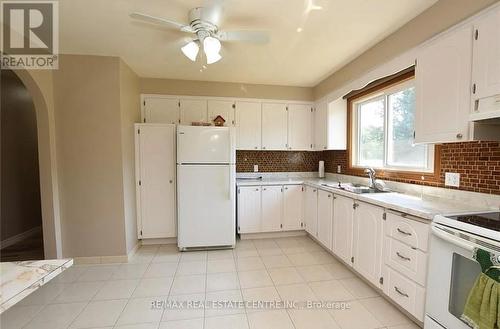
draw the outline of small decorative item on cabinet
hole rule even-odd
[[[218,115],[217,116],[213,121],[215,126],[224,126],[225,121],[226,121],[222,116]]]
[[[205,122],[192,122],[192,126],[211,126],[211,123]]]

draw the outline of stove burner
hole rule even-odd
[[[489,229],[500,232],[500,212],[496,213],[490,213],[471,215],[467,215],[451,217],[461,222],[467,223],[473,225]]]

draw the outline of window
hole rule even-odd
[[[415,89],[413,76],[384,87],[377,87],[375,91],[371,90],[369,94],[349,99],[351,114],[352,135],[351,150],[351,167],[371,167],[396,171],[432,173],[434,169],[434,147],[426,145],[414,145],[415,99]]]

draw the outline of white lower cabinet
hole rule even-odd
[[[347,264],[353,266],[354,270],[365,279],[376,287],[380,289],[390,298],[418,320],[423,321],[425,301],[429,224],[415,217],[390,210],[351,198],[310,186],[304,186],[304,215],[307,232]]]
[[[381,287],[382,267],[382,246],[384,209],[380,207],[371,205],[363,202],[356,201],[355,205],[354,220],[353,253],[354,260],[353,265],[354,269],[358,272],[370,282],[377,287]]]
[[[238,186],[237,211],[238,233],[259,233],[283,231],[299,230],[303,228],[302,213],[303,215],[302,202],[302,185],[274,185],[270,186]]]
[[[300,185],[284,185],[283,214],[283,230],[299,230],[303,228],[303,187]]]
[[[307,186],[305,187],[304,202],[304,207],[305,229],[308,233],[317,238],[317,232],[318,210],[318,196],[317,189],[313,187]]]
[[[329,249],[332,249],[332,227],[333,205],[334,205],[333,198],[333,193],[322,190],[319,190],[317,196],[317,202],[318,206],[317,215],[317,238],[323,245]]]
[[[261,195],[262,199],[262,222],[261,231],[265,232],[280,231],[282,227],[283,209],[283,190],[282,186],[263,186]]]
[[[354,212],[353,206],[354,200],[343,196],[335,195],[335,198],[333,212],[333,226],[332,251],[346,263],[352,266],[352,244]]]
[[[238,188],[237,205],[238,233],[258,233],[261,229],[261,188],[258,186],[246,186]]]
[[[419,285],[410,279],[404,276],[390,267],[386,266],[384,269],[384,286],[383,290],[385,294],[420,321],[424,321],[425,293],[425,288]]]

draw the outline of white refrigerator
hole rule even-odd
[[[234,247],[236,235],[235,204],[235,137],[234,128],[228,127],[203,127],[178,125],[177,130],[177,197],[178,219],[178,246],[180,250],[186,250],[190,248],[205,248]]]

